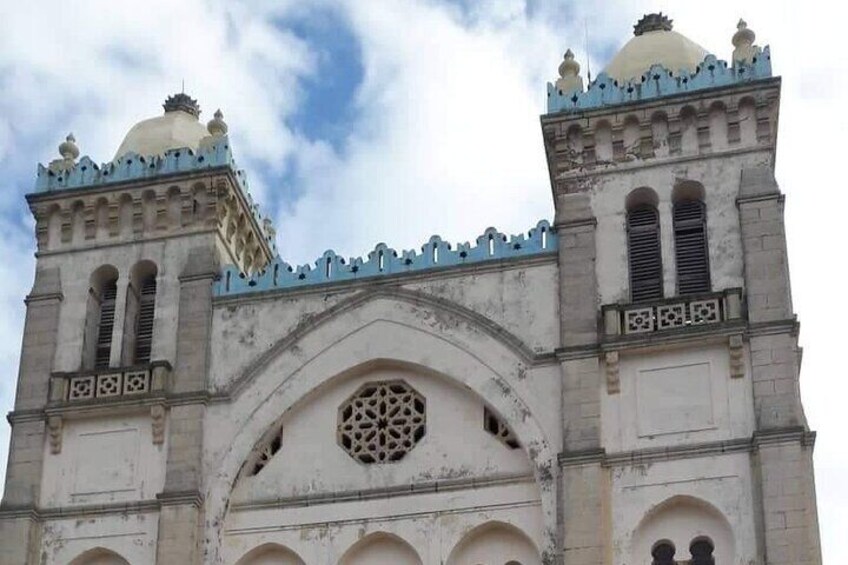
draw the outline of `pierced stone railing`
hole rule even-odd
[[[117,368],[107,368],[80,372],[64,373],[55,373],[51,374],[50,395],[51,402],[72,402],[111,399],[125,399],[145,395],[156,392],[164,392],[169,386],[171,367],[167,361],[156,361],[145,365]]]
[[[629,336],[715,324],[741,319],[742,315],[742,289],[735,288],[719,292],[707,294],[674,298],[635,304],[616,304],[603,306],[604,333],[608,336]]]

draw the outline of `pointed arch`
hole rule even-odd
[[[675,547],[674,560],[689,560],[689,551],[693,548],[700,556],[707,542],[714,552],[716,563],[730,563],[736,561],[735,541],[732,529],[725,515],[716,507],[703,499],[687,495],[675,495],[661,502],[646,512],[634,530],[631,542],[631,548],[628,562],[647,562],[658,547]]]
[[[364,291],[340,302],[324,311],[301,322],[290,333],[276,341],[268,350],[251,364],[227,387],[226,394],[235,396],[241,392],[259,372],[263,370],[271,360],[305,336],[337,318],[344,315],[369,302],[385,298],[390,298],[416,305],[422,305],[440,313],[457,316],[465,322],[476,327],[515,352],[525,364],[532,365],[544,360],[517,336],[495,322],[469,309],[454,302],[421,292],[396,287]]]
[[[231,402],[211,405],[209,409],[219,411],[215,418],[232,419],[236,424],[228,435],[218,434],[211,438],[209,449],[218,472],[207,487],[206,498],[213,526],[208,540],[210,555],[219,550],[228,503],[238,474],[259,439],[302,399],[334,379],[372,363],[392,363],[416,367],[438,375],[468,389],[502,416],[513,431],[529,460],[540,492],[542,519],[541,544],[547,554],[554,555],[556,534],[555,486],[558,472],[555,449],[526,399],[525,383],[518,377],[527,370],[528,360],[507,332],[497,332],[494,327],[464,313],[460,307],[413,292],[394,290],[364,292],[335,307],[331,313],[315,317],[282,339],[241,374],[241,386],[229,387]],[[244,387],[250,382],[249,393]],[[235,419],[234,414],[246,415]]]
[[[129,562],[116,552],[102,547],[97,547],[84,552],[70,562],[69,565],[129,565]]]
[[[346,550],[337,565],[423,565],[421,558],[412,546],[400,537],[394,534],[383,532],[374,532],[359,540]]]
[[[530,538],[519,528],[505,522],[493,521],[478,526],[465,534],[452,550],[445,565],[475,565],[479,563],[493,563],[510,562],[522,565],[541,565],[542,561],[538,549]]]
[[[236,565],[305,565],[305,563],[295,552],[284,546],[276,543],[265,543],[249,551],[236,562]]]

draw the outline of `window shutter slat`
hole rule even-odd
[[[135,359],[135,363],[140,364],[145,364],[150,362],[152,343],[154,321],[156,284],[155,276],[150,276],[143,281],[141,286],[139,299],[140,301],[136,326]]]
[[[111,344],[114,326],[115,306],[115,302],[117,291],[116,283],[114,281],[105,285],[102,292],[100,306],[100,312],[95,359],[95,368],[108,368],[111,354]]]
[[[630,211],[627,216],[628,246],[631,298],[635,302],[653,299],[662,297],[662,275],[661,252],[659,229],[659,218],[656,208],[645,206]]]
[[[703,202],[696,200],[686,200],[675,203],[673,211],[673,217],[676,261],[677,265],[678,293],[682,295],[695,294],[709,292],[711,288],[708,254],[708,247],[706,231],[706,216]]]

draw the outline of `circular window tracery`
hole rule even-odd
[[[337,440],[340,446],[354,459],[367,464],[400,461],[426,434],[426,402],[423,396],[402,380],[367,383],[361,387],[339,407]]]

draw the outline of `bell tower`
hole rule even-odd
[[[57,516],[75,520],[94,504],[107,513],[133,507],[144,520],[135,527],[158,528],[160,563],[201,563],[200,548],[202,421],[206,401],[213,285],[222,264],[232,264],[248,274],[262,269],[276,253],[270,221],[261,217],[248,192],[246,177],[234,164],[223,116],[219,109],[205,127],[199,121],[200,109],[196,101],[182,93],[167,98],[163,115],[139,122],[128,132],[113,161],[100,165],[82,156],[72,134],[59,147],[61,158],[39,167],[34,191],[26,197],[36,221],[37,261],[34,285],[28,299],[15,408],[9,416],[12,433],[4,497],[0,509],[0,563],[42,563],[39,553],[42,526],[48,519],[55,528],[68,527]],[[144,468],[122,466],[122,455],[137,449]]]
[[[556,84],[548,84],[548,109],[541,122],[556,212],[555,225],[559,241],[564,440],[562,458],[564,562],[570,564],[655,562],[723,563],[732,560],[731,546],[768,564],[821,563],[811,457],[815,434],[808,429],[800,401],[798,327],[791,300],[783,218],[784,198],[774,177],[781,81],[772,75],[770,49],[754,46],[755,33],[741,20],[732,39],[732,60],[724,62],[676,31],[664,14],[649,14],[634,25],[634,35],[585,91],[573,53],[566,52]],[[715,526],[687,532],[679,516],[715,515]],[[750,509],[750,520],[733,516],[721,506]],[[687,488],[672,485],[689,480]]]

